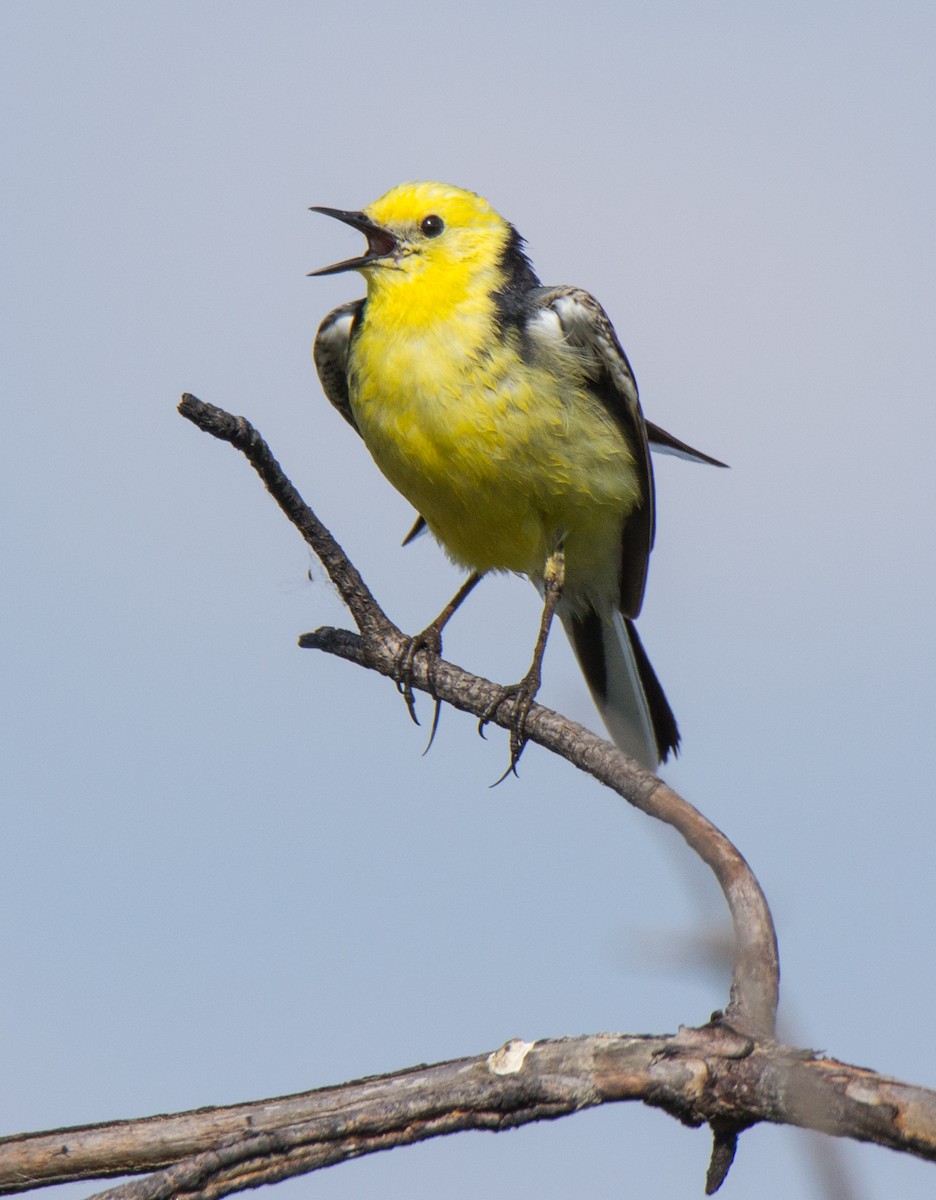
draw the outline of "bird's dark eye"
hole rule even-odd
[[[440,235],[444,228],[444,221],[438,215],[432,214],[425,217],[420,224],[420,231],[427,237],[434,238]]]

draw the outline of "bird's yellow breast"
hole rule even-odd
[[[486,293],[450,308],[442,317],[421,312],[416,320],[406,307],[371,292],[348,358],[350,400],[357,427],[384,476],[413,504],[453,559],[473,571],[510,570],[541,579],[544,563],[561,538],[565,540],[568,594],[582,598],[615,595],[622,521],[639,501],[639,483],[631,454],[620,431],[570,361],[530,362],[521,355],[518,335],[499,329],[492,299]]]

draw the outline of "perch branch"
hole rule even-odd
[[[659,779],[597,735],[540,705],[533,705],[526,723],[527,739],[557,753],[610,788],[642,811],[674,827],[714,872],[727,901],[734,928],[735,950],[732,984],[725,1020],[735,1029],[760,1037],[773,1037],[779,991],[779,964],[775,932],[764,894],[743,857],[712,823]],[[185,394],[179,407],[181,414],[209,434],[229,442],[245,454],[280,507],[319,558],[353,616],[360,634],[326,628],[302,636],[300,646],[325,651],[392,677],[405,642],[400,630],[387,618],[336,541],[305,504],[256,430],[245,420]],[[455,707],[481,718],[502,693],[495,685],[442,660],[435,663],[429,680],[426,655],[415,656],[412,685]],[[499,705],[492,720],[506,729],[511,729],[513,703]]]

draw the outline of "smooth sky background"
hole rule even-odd
[[[726,977],[696,965],[696,948],[723,927],[720,895],[676,837],[532,746],[516,780],[488,789],[506,765],[506,736],[447,711],[430,755],[389,682],[295,646],[301,631],[346,620],[326,580],[243,460],[175,414],[182,390],[250,417],[403,629],[422,628],[460,579],[429,540],[399,549],[413,516],[322,396],[309,358],[315,327],[331,306],[362,293],[357,276],[310,280],[304,273],[357,251],[354,234],[305,210],[312,203],[357,209],[405,178],[438,178],[480,191],[521,229],[543,281],[583,285],[604,303],[634,364],[648,417],[733,466],[729,472],[658,459],[659,527],[641,633],[681,722],[685,752],[664,776],[736,841],[771,900],[780,940],[787,1037],[920,1084],[935,1085],[936,899],[933,379],[936,260],[936,8],[930,3],[393,3],[5,3],[0,7],[3,334],[0,931],[0,1132],[38,1129],[271,1096],[540,1037],[601,1031],[662,1032],[703,1020],[726,1000]],[[278,1197],[701,1196],[710,1138],[640,1106],[618,1106],[496,1137],[471,1133],[347,1165],[279,1187]],[[527,667],[539,602],[526,582],[489,581],[450,628],[446,656],[504,682]],[[744,1136],[725,1197],[823,1197],[809,1136],[761,1127]],[[842,1157],[856,1197],[932,1197],[934,1167],[880,1149],[845,1145]],[[561,634],[548,652],[543,701],[593,725],[598,721]]]

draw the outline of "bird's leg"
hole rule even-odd
[[[525,676],[519,683],[501,687],[497,698],[486,710],[479,724],[479,733],[506,699],[515,699],[515,705],[510,734],[510,764],[498,783],[510,773],[516,774],[516,767],[525,745],[525,727],[528,715],[540,687],[542,675],[542,662],[552,621],[561,598],[565,580],[565,556],[562,541],[547,559],[544,574],[544,604],[539,631],[530,668]]]
[[[421,649],[428,653],[427,671],[430,694],[435,697],[433,679],[434,662],[442,653],[442,630],[483,576],[479,573],[473,572],[437,617],[421,632],[405,641],[396,658],[394,676],[398,690],[404,698],[413,723],[419,724],[415,709],[415,701],[412,686],[412,678],[415,656]],[[440,703],[436,697],[431,733],[427,751],[431,745],[438,725]]]

